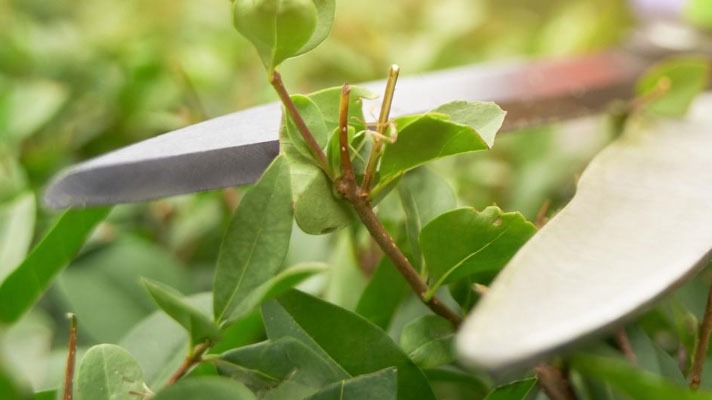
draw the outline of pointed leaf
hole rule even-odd
[[[370,374],[362,375],[333,384],[306,398],[305,400],[359,400],[364,399],[395,400],[398,398],[397,393],[397,372],[395,368],[389,368]]]
[[[535,377],[514,382],[498,387],[489,393],[485,398],[485,400],[525,400],[529,398],[529,395],[533,389],[537,381]]]
[[[192,400],[199,399],[222,400],[254,400],[255,396],[245,386],[234,380],[211,376],[205,376],[181,380],[161,391],[151,398],[153,400]],[[135,400],[136,396],[132,397]]]
[[[687,111],[693,100],[706,88],[710,78],[711,69],[708,58],[704,57],[683,56],[669,59],[655,65],[642,76],[637,84],[636,91],[639,96],[649,96],[653,98],[643,106],[646,110],[653,113],[666,116],[683,116]]]
[[[636,358],[636,365],[640,368],[662,376],[672,381],[684,386],[687,382],[676,360],[656,344],[640,326],[636,325],[630,325],[626,330],[634,354]]]
[[[92,208],[88,209],[66,211],[33,249],[29,256],[6,279],[0,286],[0,318],[0,322],[10,323],[15,321],[27,311],[44,292],[51,282],[53,277],[63,268],[76,253],[97,224],[108,215],[110,208]]]
[[[398,372],[398,399],[433,399],[434,395],[423,373],[384,332],[366,320],[359,316],[316,298],[298,291],[293,290],[263,306],[263,316],[268,336],[273,340],[282,337],[294,337],[325,357],[330,357],[352,376],[371,373],[394,366]]]
[[[498,105],[492,102],[476,102],[455,101],[441,105],[431,112],[445,114],[449,116],[451,121],[463,125],[468,126],[477,132],[477,134],[485,141],[490,149],[494,144],[495,137],[503,122],[506,114]]]
[[[207,340],[211,342],[217,342],[220,337],[220,329],[209,317],[189,304],[178,291],[168,286],[144,278],[143,283],[153,299],[163,311],[176,321],[188,331],[193,345]]]
[[[432,283],[431,289],[432,293],[442,284],[455,281],[460,278],[476,274],[478,278],[485,280],[491,279],[507,263],[520,247],[536,232],[536,228],[519,213],[505,213],[495,206],[490,206],[480,212],[472,208],[462,208],[445,213],[436,218],[423,228],[420,235],[420,242]]]
[[[351,377],[331,360],[325,359],[295,338],[285,337],[276,340],[259,343],[230,351],[222,354],[216,364],[220,373],[239,380],[252,390],[260,397],[264,397],[267,392],[273,397],[288,390],[294,399],[309,395],[329,384]]]
[[[400,342],[401,347],[418,366],[424,369],[428,368],[432,368],[449,363],[455,360],[453,345],[454,334],[455,332],[451,323],[438,316],[432,315],[426,315],[415,320],[406,325],[401,333]]]
[[[131,354],[119,346],[108,344],[101,344],[91,348],[82,359],[78,369],[76,381],[76,400],[134,400],[136,395],[129,392],[144,392],[143,379],[141,368]]]
[[[35,222],[35,203],[33,193],[26,193],[11,201],[0,206],[0,283],[19,265],[26,255],[31,243],[33,235]]]
[[[321,273],[327,270],[328,266],[322,263],[306,263],[295,265],[287,269],[282,271],[258,287],[242,302],[237,307],[233,312],[229,320],[234,320],[245,316],[266,301],[278,296],[307,279],[316,274]]]
[[[492,103],[479,103],[453,102],[445,105],[431,113],[425,114],[416,119],[412,116],[393,120],[398,129],[398,137],[395,143],[386,145],[379,170],[382,182],[388,182],[398,175],[427,162],[450,155],[487,149],[491,147],[494,135],[503,122],[505,112]]]
[[[664,400],[668,399],[685,400],[712,400],[712,392],[694,392],[684,385],[679,385],[647,371],[636,368],[627,362],[611,358],[581,354],[572,358],[573,367],[585,376],[601,380],[606,382],[622,393],[635,399]]]
[[[284,157],[280,156],[275,159],[254,187],[246,193],[238,207],[228,228],[221,245],[214,280],[214,313],[216,321],[223,322],[228,318],[240,302],[244,301],[253,291],[277,273],[281,267],[288,248],[292,227],[292,213],[289,168]]]

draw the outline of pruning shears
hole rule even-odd
[[[712,148],[712,119],[701,117],[691,123],[695,131],[708,132],[671,138],[681,122],[665,122],[648,137],[621,138],[597,157],[582,178],[577,195],[569,205],[520,250],[467,319],[458,337],[458,349],[464,361],[495,371],[517,366],[528,366],[574,342],[608,328],[637,311],[682,280],[708,259],[712,248],[712,182],[712,159],[699,149]],[[602,112],[613,102],[632,100],[636,79],[655,62],[667,56],[684,53],[712,54],[712,39],[702,32],[669,18],[650,18],[651,13],[670,16],[670,11],[682,6],[680,1],[634,1],[642,22],[622,46],[596,54],[564,59],[514,62],[471,66],[400,78],[391,111],[393,117],[423,112],[452,100],[484,100],[497,102],[508,113],[502,130],[513,130],[547,122],[573,119]],[[57,175],[45,191],[45,204],[52,208],[80,207],[142,201],[180,194],[253,183],[279,153],[278,135],[281,112],[279,104],[271,103],[215,118],[134,144],[69,168]],[[686,201],[702,210],[697,221],[683,226],[690,232],[677,239],[665,233],[676,229],[680,215],[657,216],[662,220],[640,229],[646,233],[628,244],[613,240],[621,219],[627,218],[629,223],[644,223],[656,215],[651,207],[672,206],[668,203],[644,206],[655,193],[646,180],[661,162],[670,168],[658,180],[681,183],[664,187],[672,191],[672,201]],[[600,198],[602,206],[592,215],[582,215],[577,206],[585,196]],[[693,254],[681,254],[675,240],[695,241]],[[649,149],[666,145],[687,156],[683,159]],[[650,247],[647,257],[636,257],[627,248]],[[364,109],[380,109],[380,99],[364,99]],[[385,83],[381,81],[360,85],[379,92]],[[615,209],[609,207],[605,196],[618,197]],[[671,240],[672,250],[658,245],[659,240]],[[640,182],[641,191],[630,190],[631,182]],[[700,100],[712,110],[712,98]],[[605,179],[612,171],[619,171],[614,179]],[[571,229],[579,229],[578,235],[570,235]]]

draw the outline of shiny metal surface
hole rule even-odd
[[[45,204],[52,208],[60,208],[141,201],[173,195],[251,183],[258,177],[278,152],[279,104],[272,103],[216,118],[147,140],[107,154],[65,170],[52,181],[45,193]],[[630,98],[635,77],[651,62],[647,59],[625,52],[612,51],[573,59],[534,62],[522,61],[493,65],[479,65],[401,78],[396,91],[392,114],[396,116],[423,112],[451,100],[480,100],[495,101],[508,112],[503,129],[508,130],[554,120],[563,120],[602,111],[612,100]],[[366,116],[376,115],[380,106],[379,100],[367,100],[364,105]],[[364,85],[379,93],[382,89],[383,82],[372,82]]]

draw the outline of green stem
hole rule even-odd
[[[399,67],[395,64],[390,67],[379,118],[376,129],[379,134],[383,135],[388,125],[388,121],[395,89],[399,73]],[[379,138],[374,138],[365,173],[361,188],[362,193],[368,194],[371,188],[372,180],[375,175],[382,148],[382,140]]]

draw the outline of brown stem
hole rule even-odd
[[[70,327],[68,343],[68,352],[65,370],[65,382],[64,387],[63,400],[72,400],[73,396],[73,380],[75,367],[77,334],[77,324],[78,326],[76,315],[69,313],[68,317],[70,321]]]
[[[618,346],[624,356],[628,359],[631,364],[637,364],[637,358],[634,352],[630,341],[625,329],[622,327],[615,331],[615,339]]]
[[[279,96],[281,101],[303,138],[321,169],[333,180],[326,156],[301,116],[285,87],[280,75],[278,71],[273,71],[270,75],[269,81]]]
[[[390,68],[378,122],[376,128],[377,132],[382,135],[384,134],[387,126],[396,84],[399,73],[399,67],[394,64]],[[372,180],[375,174],[377,165],[379,160],[383,141],[379,138],[374,138],[361,187],[361,192],[367,195],[370,191]]]
[[[191,368],[197,364],[202,361],[202,357],[205,352],[211,347],[211,343],[207,341],[196,345],[192,352],[185,358],[183,362],[175,372],[171,376],[168,380],[166,386],[174,383],[186,374]]]
[[[566,376],[561,369],[551,365],[545,364],[540,364],[534,368],[539,384],[548,397],[552,400],[575,400],[577,397],[572,388]]]
[[[355,181],[355,178],[352,164],[350,160],[348,133],[348,113],[350,90],[350,86],[347,84],[343,84],[342,91],[340,98],[339,109],[339,145],[343,176]]]
[[[424,297],[429,288],[405,256],[396,245],[394,241],[375,214],[366,196],[363,196],[361,191],[356,182],[350,158],[347,133],[347,123],[349,86],[344,84],[340,104],[339,133],[339,142],[343,175],[337,182],[337,189],[350,203],[374,240],[382,250],[392,261],[395,266],[418,296],[432,311],[448,320],[457,328],[462,322],[460,317],[446,306],[435,296],[427,300]]]
[[[695,390],[699,388],[701,381],[701,377],[705,361],[707,354],[710,336],[712,332],[712,287],[711,287],[708,294],[704,317],[699,329],[698,342],[695,347],[695,351],[693,356],[693,360],[690,372],[690,388]]]

